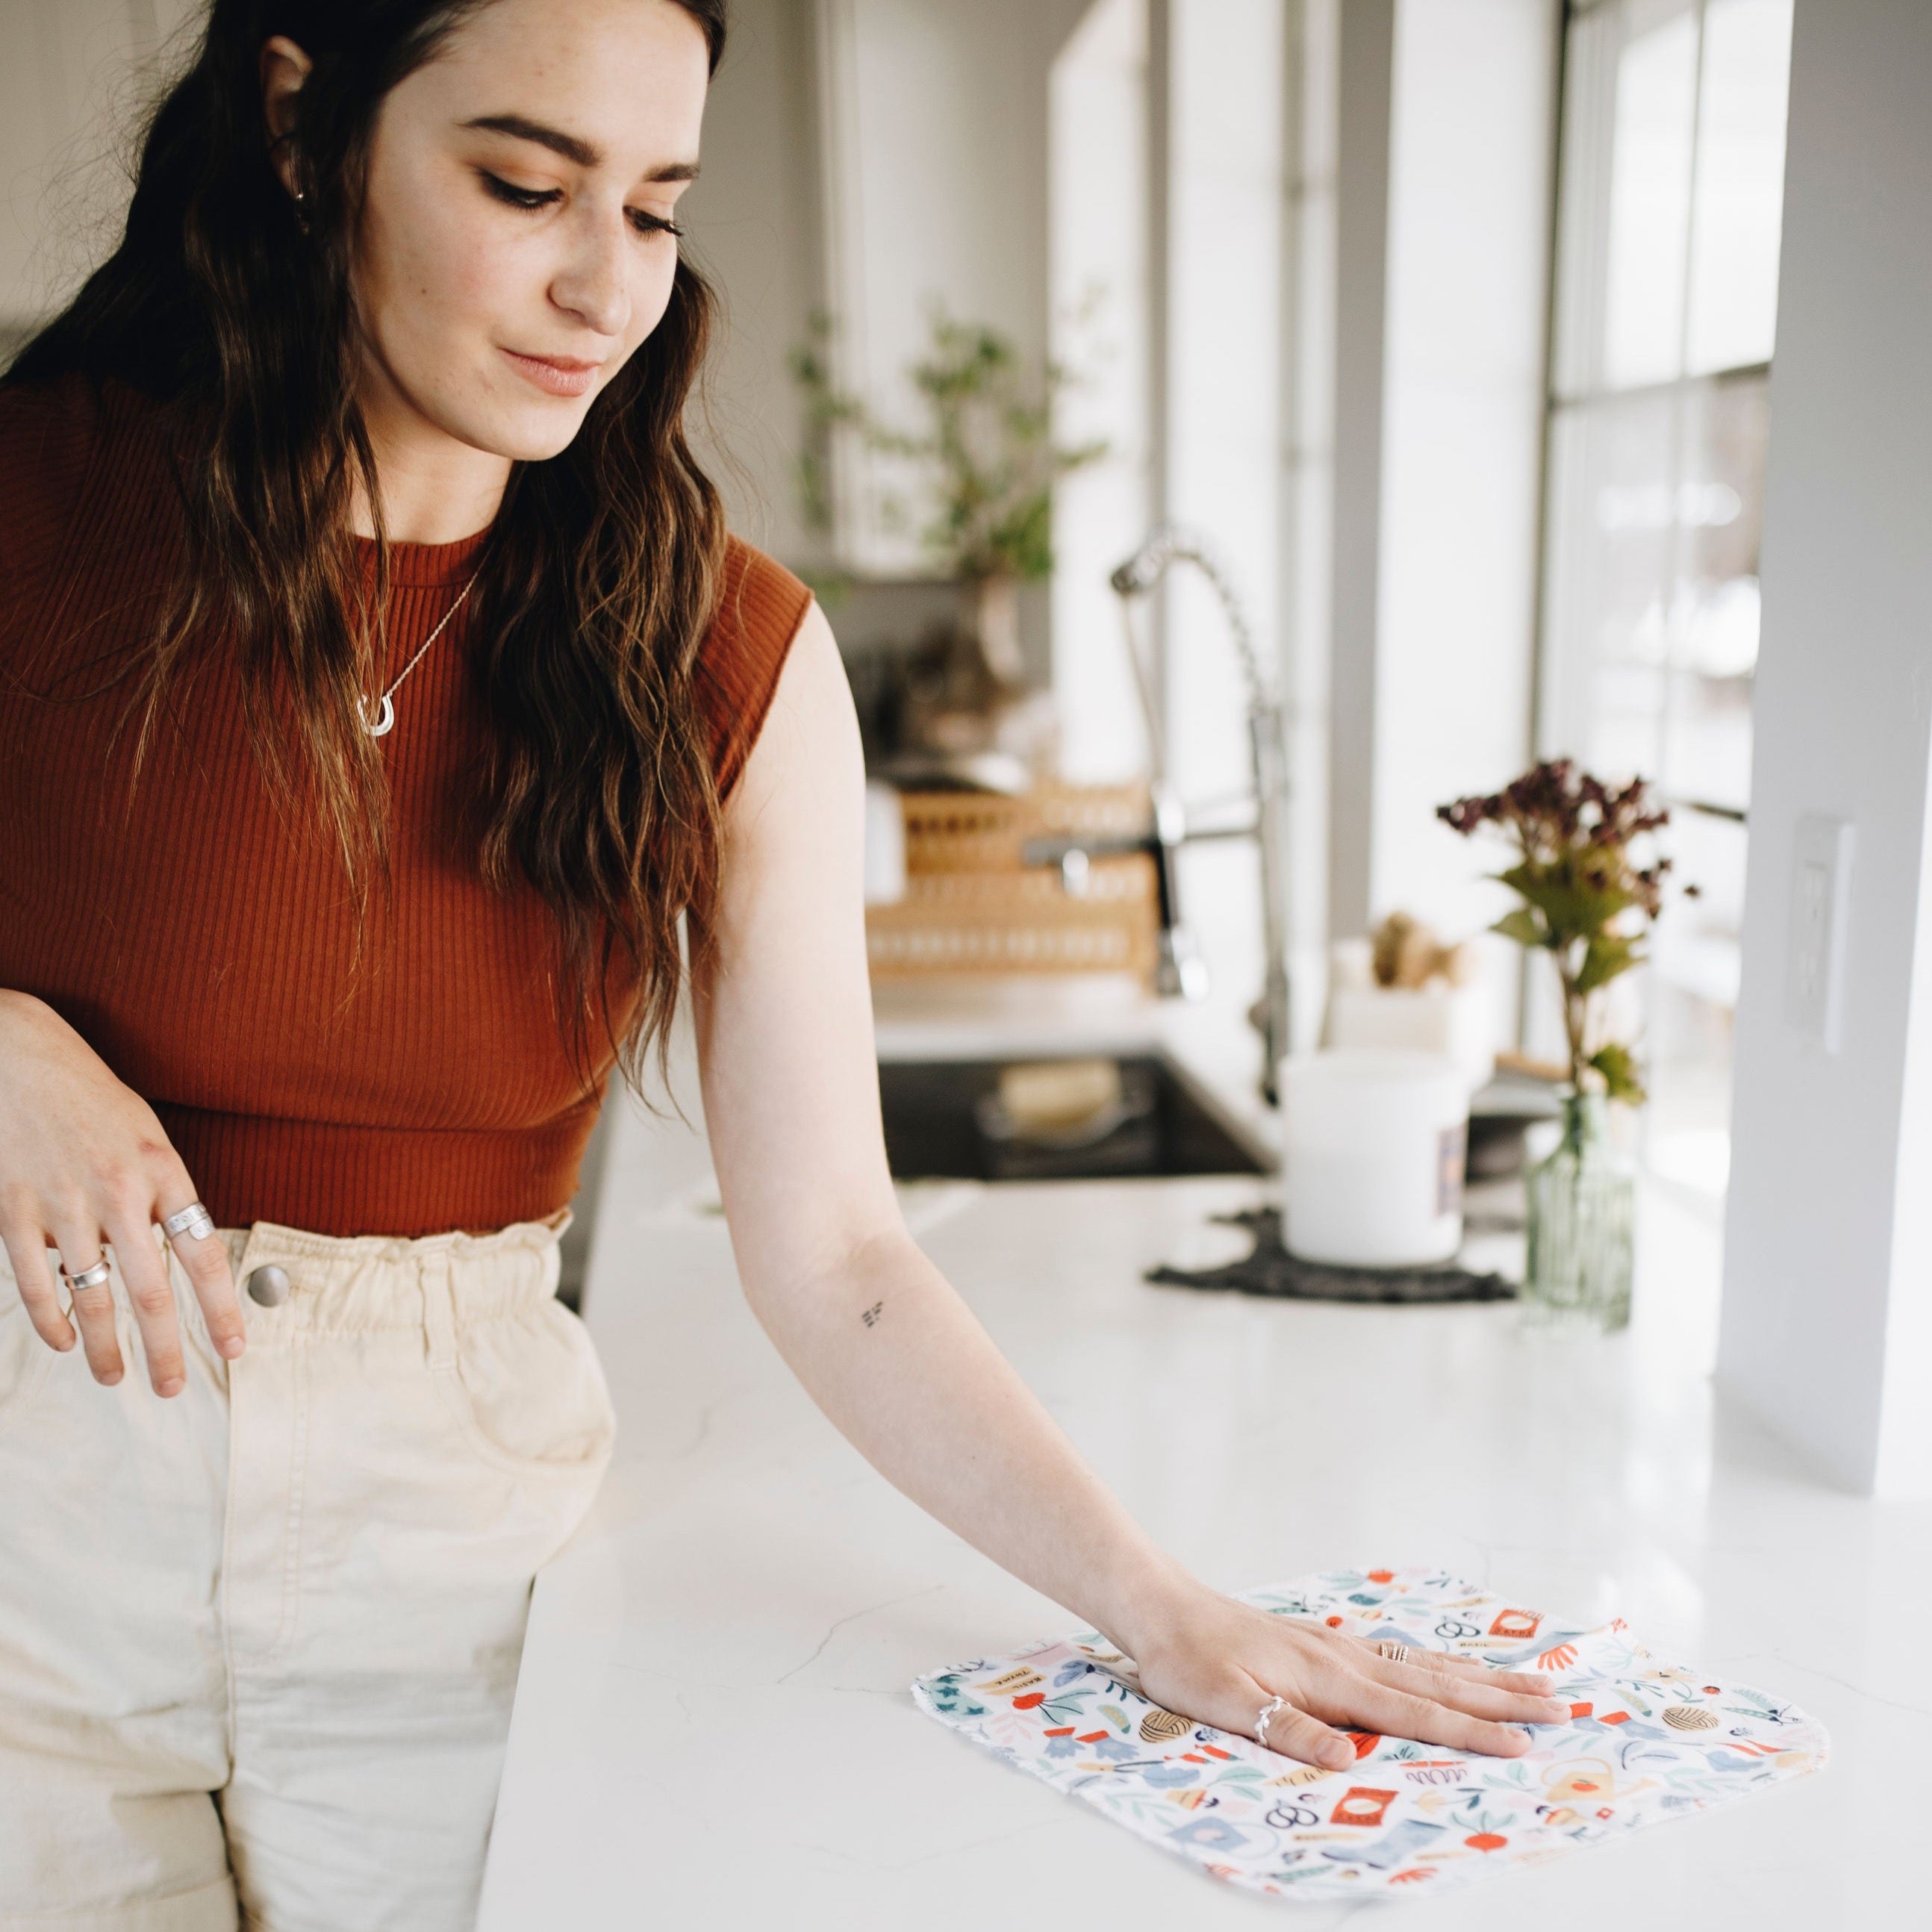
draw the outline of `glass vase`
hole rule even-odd
[[[1611,1141],[1604,1096],[1572,1094],[1564,1096],[1562,1138],[1555,1150],[1527,1175],[1527,1269],[1522,1300],[1527,1320],[1538,1324],[1618,1331],[1629,1324],[1634,1257],[1634,1181]]]

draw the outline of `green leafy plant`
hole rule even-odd
[[[1561,985],[1571,1082],[1579,1094],[1598,1087],[1611,1098],[1638,1104],[1646,1096],[1628,1043],[1598,1038],[1601,989],[1642,960],[1642,934],[1660,910],[1664,879],[1672,862],[1665,856],[1640,866],[1631,848],[1669,823],[1669,817],[1640,778],[1616,789],[1560,758],[1539,764],[1496,794],[1466,797],[1438,808],[1436,817],[1466,837],[1490,825],[1514,840],[1520,856],[1497,877],[1523,901],[1491,928],[1528,949],[1547,951],[1554,961]]]
[[[812,528],[829,532],[833,521],[830,458],[835,432],[848,428],[874,452],[912,460],[927,470],[928,503],[920,539],[946,574],[965,581],[1041,580],[1053,568],[1051,526],[1053,488],[1060,477],[1104,455],[1103,442],[1070,447],[1055,443],[1052,432],[1052,400],[1069,378],[1052,362],[1034,381],[1012,340],[990,326],[957,321],[938,305],[932,310],[930,347],[907,371],[927,411],[926,426],[913,432],[882,422],[865,402],[839,391],[832,370],[832,319],[815,316],[808,339],[791,352],[790,369],[805,404],[806,439],[795,470],[802,511]],[[880,506],[886,521],[905,527],[912,515],[903,498],[890,493]]]

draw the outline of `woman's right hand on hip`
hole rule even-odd
[[[76,1332],[61,1308],[50,1246],[70,1277],[101,1261],[110,1241],[140,1330],[151,1384],[163,1397],[178,1394],[185,1382],[173,1292],[154,1225],[196,1201],[194,1185],[151,1107],[118,1079],[70,1025],[38,998],[0,990],[0,1230],[22,1300],[38,1334],[57,1351],[73,1348]],[[172,1244],[199,1300],[214,1348],[230,1360],[243,1352],[245,1330],[225,1249],[218,1238],[182,1234]],[[124,1373],[108,1284],[73,1293],[74,1316],[94,1378],[111,1385]]]

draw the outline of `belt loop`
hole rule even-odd
[[[433,1372],[453,1370],[457,1358],[454,1305],[450,1281],[450,1257],[448,1247],[439,1245],[422,1255],[419,1264],[419,1276],[423,1300],[428,1366]]]

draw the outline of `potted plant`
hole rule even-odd
[[[1642,959],[1642,937],[1660,910],[1667,856],[1640,864],[1636,849],[1669,821],[1641,778],[1615,788],[1561,758],[1539,764],[1496,794],[1466,797],[1438,808],[1437,817],[1465,836],[1492,826],[1514,843],[1516,861],[1496,876],[1522,900],[1492,928],[1528,949],[1550,956],[1559,981],[1568,1056],[1562,1136],[1557,1148],[1528,1175],[1528,1256],[1524,1294],[1532,1310],[1544,1316],[1586,1318],[1612,1330],[1628,1324],[1633,1255],[1634,1181],[1612,1148],[1606,1122],[1609,1102],[1638,1105],[1646,1098],[1629,1042],[1608,1036],[1604,989]]]
[[[856,435],[868,449],[911,462],[926,472],[928,497],[920,537],[940,570],[967,588],[972,604],[974,638],[997,682],[1015,688],[1024,680],[1018,624],[1018,586],[1045,579],[1053,568],[1051,530],[1053,489],[1059,478],[1105,454],[1103,443],[1062,446],[1052,436],[1052,400],[1067,378],[1053,363],[1034,381],[1011,339],[987,326],[958,321],[938,305],[931,313],[929,348],[907,371],[927,411],[924,427],[909,431],[881,422],[865,402],[838,391],[830,364],[830,318],[814,317],[811,338],[792,352],[790,369],[806,404],[808,438],[797,467],[800,502],[809,524],[828,531],[833,519],[829,470],[832,435],[842,427]],[[904,526],[915,514],[901,496],[889,492],[880,504],[883,521]]]

